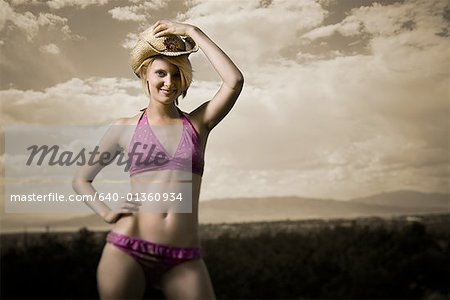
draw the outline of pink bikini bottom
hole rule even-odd
[[[158,244],[154,243],[134,237],[125,235],[112,231],[110,231],[105,240],[115,246],[132,257],[142,266],[146,279],[148,285],[156,287],[160,287],[160,281],[164,273],[166,272],[178,264],[192,260],[200,259],[202,256],[200,247],[174,247],[174,246]]]

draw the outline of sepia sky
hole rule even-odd
[[[230,197],[295,195],[309,197],[344,199],[401,189],[449,193],[449,34],[450,7],[445,0],[372,1],[354,0],[247,0],[243,1],[195,0],[116,1],[66,0],[41,1],[23,0],[0,1],[0,121],[4,131],[16,124],[105,125],[118,118],[134,115],[147,104],[147,99],[128,63],[128,55],[139,33],[159,19],[170,19],[197,25],[230,56],[245,76],[245,86],[233,110],[211,133],[207,147],[201,200]],[[221,82],[201,50],[190,56],[195,70],[193,84],[180,105],[183,110],[190,111],[214,95]]]

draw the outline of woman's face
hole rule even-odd
[[[146,77],[151,99],[165,104],[170,104],[181,95],[181,76],[178,68],[174,65],[170,63],[163,59],[157,58],[150,65],[147,70]]]

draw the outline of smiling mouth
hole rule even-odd
[[[161,89],[159,89],[165,94],[171,94],[172,93],[176,91],[174,90]]]

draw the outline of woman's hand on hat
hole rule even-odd
[[[153,33],[155,37],[160,37],[169,34],[173,34],[183,36],[187,36],[194,27],[194,26],[184,23],[179,23],[166,20],[159,20],[152,26],[153,30]]]

